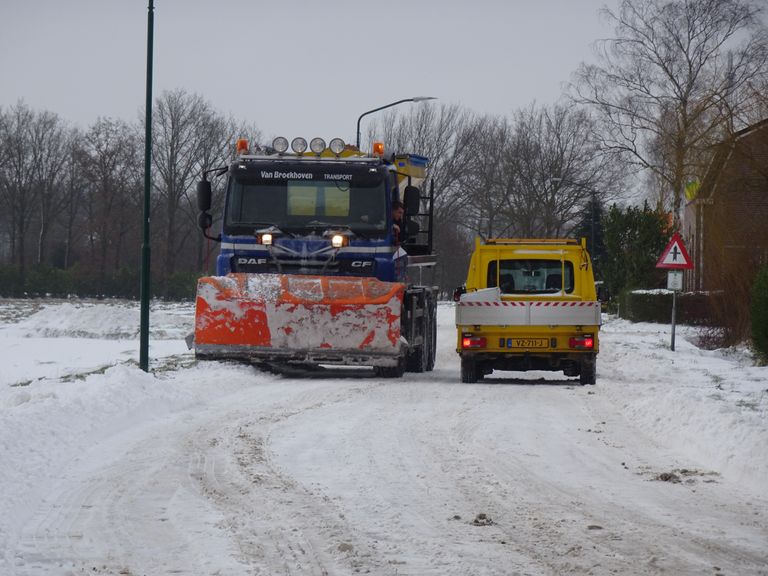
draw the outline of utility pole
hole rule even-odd
[[[143,216],[143,239],[141,251],[142,256],[140,302],[140,346],[139,363],[141,370],[149,372],[149,310],[150,288],[150,207],[151,175],[151,155],[152,137],[151,133],[152,121],[152,80],[154,11],[153,0],[149,0],[148,5],[147,59],[146,74],[146,104],[145,129],[144,199]]]

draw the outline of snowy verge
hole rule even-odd
[[[675,352],[670,350],[671,338],[670,326],[613,319],[603,326],[598,368],[598,385],[624,417],[661,445],[673,448],[683,456],[759,491],[764,491],[768,467],[768,368],[751,365],[742,353],[731,350],[703,350],[690,343],[696,339],[696,329],[688,326],[677,327]]]

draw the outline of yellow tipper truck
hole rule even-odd
[[[495,370],[525,371],[530,370],[563,371],[566,376],[579,376],[581,384],[594,384],[596,379],[596,358],[598,351],[598,333],[601,322],[600,304],[597,299],[593,271],[585,240],[557,239],[476,239],[475,249],[471,257],[466,285],[456,293],[457,351],[461,358],[461,381],[472,384]]]

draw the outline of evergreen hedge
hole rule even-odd
[[[76,297],[138,299],[140,295],[140,270],[131,268],[122,268],[100,277],[96,271],[75,266],[65,270],[49,266],[38,266],[28,270],[23,279],[18,266],[0,266],[0,297],[33,298],[54,297],[59,298]],[[198,274],[186,272],[180,272],[160,281],[153,279],[150,286],[151,297],[173,300],[187,300],[194,299],[196,290]]]
[[[619,295],[619,310],[621,317],[636,322],[671,323],[672,292],[665,290],[656,290],[654,291],[625,291]],[[696,292],[692,293],[679,293],[676,302],[676,322],[683,324],[696,325],[712,325],[713,319],[710,312],[713,308],[713,303],[724,296],[720,293],[707,293]]]

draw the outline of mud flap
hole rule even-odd
[[[267,274],[231,274],[223,277],[205,277],[198,280],[195,323],[195,352],[198,357],[221,358],[238,358],[254,361],[274,361],[383,366],[394,366],[404,351],[400,323],[405,285],[398,283],[382,282],[372,278]]]

